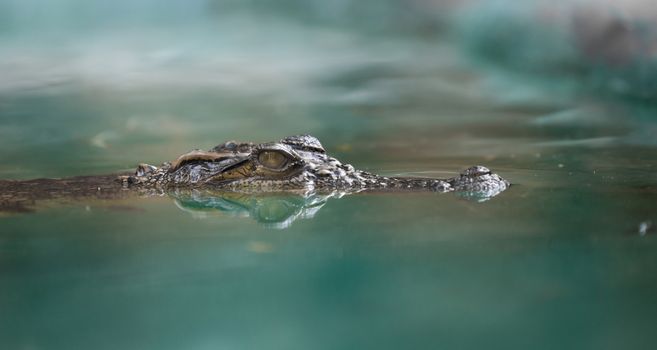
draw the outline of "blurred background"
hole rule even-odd
[[[447,194],[349,196],[329,201],[313,214],[278,231],[247,218],[215,214],[192,215],[178,209],[168,197],[115,202],[79,201],[24,215],[0,215],[0,347],[10,349],[195,349],[478,348],[487,347],[520,348],[634,349],[655,347],[657,264],[655,232],[657,189],[657,8],[650,0],[487,0],[49,0],[0,0],[0,179],[22,179],[131,171],[140,162],[159,164],[193,148],[207,149],[228,140],[264,142],[303,132],[317,136],[333,156],[358,168],[382,174],[448,177],[473,164],[484,164],[514,183],[509,190],[485,203],[475,203]]]
[[[648,1],[440,1],[436,0],[334,1],[231,1],[227,0],[111,1],[62,0],[45,2],[1,0],[0,5],[0,157],[0,176],[11,178],[99,173],[132,167],[140,161],[161,162],[189,148],[208,148],[227,139],[265,141],[296,133],[313,133],[335,150],[364,152],[353,157],[370,159],[384,154],[408,152],[408,147],[437,156],[477,155],[493,158],[505,152],[536,154],[546,142],[654,144],[655,54],[655,14]]]

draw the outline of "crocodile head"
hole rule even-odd
[[[171,165],[169,172],[174,183],[201,183],[208,187],[263,189],[312,189],[315,185],[318,177],[337,171],[339,164],[337,160],[328,156],[317,138],[307,135],[300,135],[285,138],[277,142],[271,142],[254,145],[250,143],[239,143],[231,141],[217,146],[208,152],[218,154],[217,158],[210,160],[193,155],[188,160],[184,155]]]
[[[219,145],[207,151],[195,150],[182,155],[172,162],[158,168],[144,164],[140,165],[131,181],[135,183],[147,183],[168,187],[205,187],[235,189],[259,189],[276,190],[299,189],[313,189],[320,184],[332,183],[337,187],[343,187],[356,173],[352,166],[342,164],[336,159],[327,155],[318,139],[309,135],[298,135],[285,138],[279,141],[258,144],[229,141]]]
[[[128,183],[147,187],[166,188],[192,187],[247,191],[330,190],[337,190],[345,192],[357,192],[367,190],[420,190],[473,192],[487,198],[491,197],[503,191],[509,186],[508,182],[484,167],[479,166],[469,168],[457,176],[449,179],[441,179],[406,177],[385,177],[354,169],[350,164],[344,164],[328,155],[317,138],[309,135],[288,136],[280,141],[258,144],[230,141],[219,145],[207,151],[195,150],[182,155],[170,163],[165,163],[159,168],[144,164],[140,165],[135,175],[128,178]]]

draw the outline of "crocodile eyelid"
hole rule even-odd
[[[184,164],[188,162],[202,160],[213,161],[234,156],[233,152],[211,152],[205,151],[195,150],[184,154],[180,156],[175,160],[171,164],[170,171],[174,171]]]

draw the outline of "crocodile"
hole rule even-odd
[[[134,175],[121,177],[126,187],[167,189],[176,188],[208,188],[241,191],[278,191],[297,190],[327,192],[335,190],[348,193],[368,191],[409,191],[461,192],[488,198],[495,196],[509,187],[510,183],[484,166],[473,166],[466,169],[457,176],[447,179],[411,177],[387,177],[355,169],[351,164],[344,164],[335,158],[328,155],[318,139],[310,135],[297,135],[286,137],[277,142],[270,142],[258,144],[229,141],[219,145],[207,151],[195,150],[182,155],[172,162],[164,163],[161,167],[145,164],[140,164]]]
[[[63,179],[41,179],[22,181],[0,180],[0,212],[18,212],[27,211],[39,201],[84,198],[90,197],[103,199],[124,197],[135,194],[144,195],[174,195],[191,191],[210,191],[252,193],[281,192],[302,194],[306,197],[320,193],[337,193],[341,195],[364,192],[416,191],[455,192],[465,197],[482,201],[494,197],[508,188],[510,183],[484,166],[471,166],[456,176],[445,179],[418,177],[381,176],[365,171],[355,169],[352,165],[343,163],[328,154],[317,138],[310,135],[297,135],[286,137],[276,142],[259,143],[229,141],[218,145],[207,151],[193,150],[159,166],[140,164],[134,173],[75,177]]]

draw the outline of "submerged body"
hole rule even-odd
[[[307,196],[317,193],[336,193],[344,194],[377,191],[418,191],[455,192],[479,200],[486,200],[508,189],[509,182],[482,166],[471,166],[456,177],[445,179],[406,177],[386,177],[359,170],[328,155],[317,138],[309,135],[298,135],[285,138],[279,141],[257,144],[228,141],[207,151],[195,150],[182,155],[172,162],[167,162],[158,167],[141,163],[134,174],[126,174],[95,176],[84,176],[65,179],[40,179],[24,181],[0,181],[0,212],[27,212],[37,201],[94,197],[102,199],[126,197],[133,194],[148,195],[173,193],[182,190],[193,190],[258,193],[263,192],[294,192]]]

